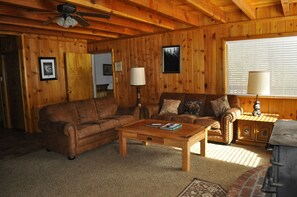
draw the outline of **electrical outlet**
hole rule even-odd
[[[120,61],[116,62],[115,63],[115,71],[117,71],[121,72],[122,70],[122,62]]]

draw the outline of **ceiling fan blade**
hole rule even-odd
[[[59,18],[63,16],[64,15],[60,15],[56,16],[49,18],[49,20],[43,22],[43,25],[48,25],[53,22],[54,22]]]
[[[96,17],[108,19],[111,17],[107,14],[99,13],[95,13],[81,12],[77,12],[75,13],[81,16],[87,16]]]
[[[75,19],[80,25],[84,27],[88,27],[90,25],[89,22],[88,22],[84,19],[81,17],[77,15],[72,15],[71,17]]]

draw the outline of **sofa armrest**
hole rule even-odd
[[[221,120],[226,119],[224,120],[228,120],[231,123],[233,123],[238,117],[242,115],[243,111],[242,108],[236,107],[234,107],[228,110],[221,116]]]
[[[139,107],[135,106],[136,107],[119,107],[116,114],[119,115],[132,115],[138,120],[140,116],[140,111]]]
[[[40,120],[38,123],[38,125],[41,131],[46,132],[53,132],[63,134],[67,136],[73,135],[71,134],[76,130],[76,126],[73,123],[61,121],[56,121],[44,120]]]
[[[229,144],[232,142],[233,138],[233,123],[242,113],[243,112],[242,108],[238,107],[234,107],[228,110],[221,116],[220,121],[222,134],[224,138],[224,142],[227,144]]]
[[[149,119],[154,114],[158,114],[160,109],[159,104],[152,104],[144,106],[142,108],[142,117],[145,118]]]

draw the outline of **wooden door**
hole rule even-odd
[[[92,72],[91,55],[89,54],[65,53],[66,67],[66,79],[67,97],[68,101],[72,101],[86,99],[93,98],[93,81]]]

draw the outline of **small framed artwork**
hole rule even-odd
[[[40,80],[56,80],[58,79],[57,74],[56,58],[52,57],[39,57],[40,71]]]
[[[162,57],[163,73],[180,73],[180,69],[181,65],[180,60],[180,55],[181,53],[179,44],[174,46],[166,46],[162,47]]]
[[[112,75],[112,64],[103,64],[103,75]]]

